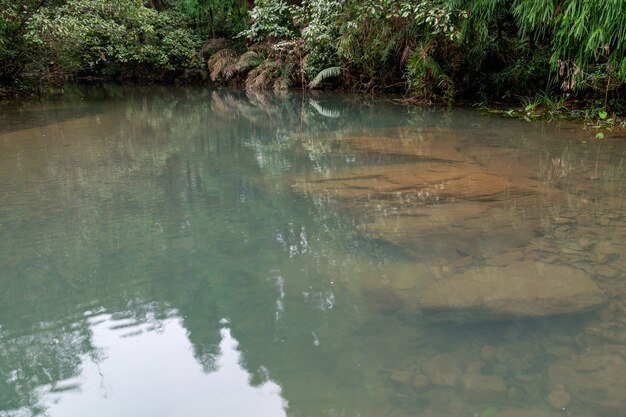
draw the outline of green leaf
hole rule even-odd
[[[596,139],[604,139],[604,133],[600,132],[598,132],[595,136]]]
[[[319,72],[312,80],[309,85],[310,88],[315,88],[319,86],[325,79],[340,76],[342,71],[340,67],[329,67]]]
[[[480,414],[480,417],[490,417],[494,416],[497,412],[498,410],[496,407],[492,406],[487,408]]]
[[[606,119],[608,115],[606,111],[600,111],[598,114],[598,115],[602,120]]]

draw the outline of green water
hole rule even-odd
[[[471,111],[422,110],[380,100],[325,95],[247,96],[244,92],[191,89],[102,87],[70,91],[65,98],[0,107],[0,416],[299,416],[473,416],[498,410],[495,416],[619,416],[626,414],[626,260],[625,135],[611,131],[600,141],[579,126],[524,122],[486,117]],[[435,322],[414,304],[425,280],[439,282],[476,267],[533,261],[584,271],[607,298],[592,311],[539,318]],[[350,176],[385,178],[387,167],[447,169],[459,155],[491,185],[501,178],[540,193],[473,194],[472,180],[434,198],[431,190],[391,192],[380,198],[361,190],[372,185],[366,179],[351,183]],[[423,224],[415,209],[446,214],[441,222]],[[555,392],[570,395],[563,408],[554,404]],[[472,387],[467,378],[475,373],[489,378]],[[343,184],[330,190],[324,179]]]

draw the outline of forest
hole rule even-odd
[[[361,93],[395,93],[412,103],[432,105],[477,104],[488,106],[516,103],[523,114],[535,117],[569,112],[579,117],[613,120],[624,114],[626,71],[626,0],[168,0],[0,0],[0,97],[8,97],[18,92],[40,91],[46,87],[74,81],[98,81],[119,80],[144,83],[198,83],[240,86],[248,90],[273,90],[329,88]]]

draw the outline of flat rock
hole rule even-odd
[[[540,317],[557,315],[583,313],[606,303],[606,296],[584,271],[560,265],[552,265],[536,262],[515,262],[505,267],[490,266],[472,269],[444,280],[435,282],[419,292],[417,304],[423,312],[435,320],[444,321],[474,321]]]
[[[388,200],[390,196],[405,195],[419,201],[432,202],[443,199],[456,198],[472,201],[492,201],[500,199],[509,199],[513,195],[527,195],[537,193],[532,188],[518,185],[506,178],[485,172],[478,164],[436,163],[427,162],[419,164],[402,164],[359,168],[339,173],[331,177],[322,176],[295,183],[296,189],[339,199],[373,199]]]
[[[349,134],[336,137],[336,141],[347,145],[350,150],[364,152],[373,152],[388,155],[414,156],[428,160],[435,160],[464,162],[471,161],[470,157],[462,153],[457,149],[458,145],[459,131],[451,129],[419,129],[394,128],[390,129],[369,129],[367,135],[360,134]]]

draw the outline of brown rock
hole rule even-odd
[[[612,244],[608,242],[600,242],[594,247],[594,252],[597,262],[602,263],[609,262],[616,259],[620,257],[621,251],[620,249],[616,247]]]
[[[470,256],[467,256],[460,258],[453,262],[454,267],[459,268],[463,268],[471,265],[474,264],[474,258]]]
[[[599,265],[594,268],[594,271],[599,275],[605,278],[609,278],[614,277],[617,273],[617,271],[609,266],[602,264],[604,265]]]
[[[523,317],[539,317],[563,314],[572,314],[584,312],[597,307],[606,302],[606,296],[589,277],[584,271],[561,265],[551,265],[535,262],[517,262],[504,267],[493,267],[475,268],[441,281],[436,282],[420,291],[418,295],[418,306],[431,318],[442,321],[474,321],[507,319]]]
[[[557,410],[561,411],[568,407],[571,402],[571,395],[566,391],[562,389],[556,389],[549,394],[548,399],[552,407]]]
[[[397,371],[393,371],[390,375],[390,380],[395,383],[402,384],[407,384],[411,383],[413,378],[413,374],[411,372],[407,371],[395,370]]]
[[[510,252],[490,258],[487,262],[489,265],[496,266],[506,266],[510,264],[520,260],[524,257],[524,253],[521,251],[514,251]]]
[[[494,401],[507,395],[507,387],[502,378],[495,375],[483,375],[475,373],[471,374],[465,375],[463,379],[463,385],[466,396],[473,401],[480,402],[487,402]]]
[[[603,354],[588,354],[550,366],[548,372],[552,385],[561,384],[579,400],[589,405],[601,413],[612,415],[624,415],[626,411],[626,387],[625,383],[626,367],[626,361],[622,355],[608,352]]]
[[[479,374],[482,368],[484,367],[485,363],[481,361],[476,361],[469,364],[466,371],[467,374]]]
[[[432,358],[425,363],[423,367],[426,374],[434,385],[443,386],[454,386],[461,377],[461,370],[459,361],[455,356],[448,354],[441,354]]]
[[[418,390],[424,389],[430,385],[430,381],[428,377],[422,374],[419,374],[414,377],[413,382],[413,387]]]
[[[512,356],[510,352],[505,348],[504,347],[500,347],[496,349],[495,354],[496,359],[501,363],[505,365],[507,365],[511,362]]]

